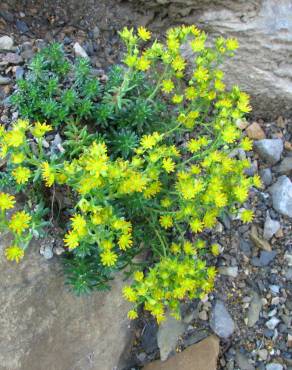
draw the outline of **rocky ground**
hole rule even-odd
[[[221,245],[221,254],[217,257],[210,257],[210,262],[217,266],[219,273],[215,290],[205,302],[193,302],[182,307],[184,319],[180,322],[170,319],[158,328],[154,321],[144,313],[137,323],[131,351],[127,353],[129,369],[137,369],[156,359],[166,360],[171,353],[182,352],[171,359],[179,357],[177,364],[184,370],[188,360],[183,357],[191,356],[189,352],[182,350],[208,337],[207,348],[216,348],[209,336],[215,333],[220,339],[220,351],[217,369],[264,370],[292,370],[292,364],[292,176],[292,122],[279,117],[275,122],[252,121],[241,126],[246,135],[255,140],[255,153],[239,153],[250,158],[251,166],[247,174],[260,173],[264,186],[260,191],[252,189],[249,201],[245,206],[253,208],[256,215],[252,225],[244,225],[227,215],[220,220],[214,233],[204,233],[204,237]],[[90,22],[76,26],[61,13],[55,18],[44,10],[40,11],[35,6],[29,7],[26,14],[21,8],[11,12],[7,4],[1,4],[0,19],[0,88],[0,122],[7,124],[17,113],[10,112],[8,97],[14,88],[15,80],[22,77],[25,72],[26,64],[36,51],[53,38],[63,42],[68,52],[91,57],[92,65],[98,69],[105,68],[119,58],[120,50],[116,30],[121,24],[109,24],[107,14],[109,8],[100,8],[100,23],[95,26]],[[48,259],[54,255],[41,249],[41,253]],[[119,11],[113,1],[112,12]],[[167,369],[178,368],[169,363]],[[156,369],[155,363],[147,369]],[[203,357],[204,350],[199,351]],[[216,350],[212,351],[216,358]]]

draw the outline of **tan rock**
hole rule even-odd
[[[268,251],[270,251],[272,250],[271,246],[268,241],[265,240],[260,238],[258,234],[258,231],[255,225],[252,225],[250,234],[250,238],[254,245],[260,249]]]
[[[261,127],[257,122],[254,122],[246,128],[246,132],[248,137],[252,139],[257,140],[265,139],[266,137],[265,133]]]
[[[285,141],[284,144],[284,148],[289,151],[292,151],[292,143],[287,141]]]
[[[167,362],[156,361],[149,364],[144,367],[144,370],[216,370],[219,351],[219,339],[215,336],[211,336],[196,344],[189,347],[182,352],[177,354],[166,361]]]
[[[32,244],[23,260],[17,265],[7,261],[3,256],[4,242],[0,241],[0,334],[1,349],[0,354],[0,370],[111,370],[118,365],[122,354],[131,337],[131,330],[127,314],[129,306],[122,297],[122,279],[115,279],[111,292],[96,292],[92,294],[79,297],[72,294],[64,284],[64,278],[58,258],[48,261],[38,254],[39,246]]]

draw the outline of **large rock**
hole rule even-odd
[[[39,255],[38,250],[35,245],[31,246],[23,261],[16,265],[6,261],[3,255],[3,244],[0,248],[0,280],[1,284],[0,295],[0,370],[112,370],[116,365],[119,370],[119,364],[120,358],[130,338],[131,331],[127,317],[129,306],[123,299],[121,293],[122,279],[116,279],[110,292],[103,293],[97,292],[93,294],[81,297],[75,296],[64,287],[64,278],[58,261],[48,261]]]
[[[238,84],[252,96],[252,104],[255,115],[265,118],[272,118],[278,115],[283,115],[291,116],[292,92],[292,76],[289,59],[292,51],[292,31],[291,0],[256,0],[252,1],[240,0],[140,0],[143,6],[139,5],[143,10],[147,9],[155,14],[155,19],[150,26],[159,29],[176,24],[195,24],[204,29],[212,36],[237,37],[239,41],[240,47],[234,58],[225,63],[226,77],[228,84]],[[138,0],[130,0],[135,4]]]
[[[182,352],[177,354],[164,363],[160,361],[155,361],[144,367],[144,370],[208,370],[216,370],[219,351],[219,342],[218,338],[214,336],[211,336],[196,344],[189,347]]]
[[[282,214],[286,216],[292,217],[292,183],[288,177],[286,176],[280,176],[276,183],[271,186],[270,191],[272,195],[273,206],[275,210]]]
[[[264,140],[259,140],[254,142],[254,146],[256,151],[257,151],[261,158],[265,160],[267,162],[273,165],[279,161],[284,148],[283,143],[281,139],[262,139]]]

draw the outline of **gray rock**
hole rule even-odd
[[[240,250],[248,257],[252,256],[251,255],[252,246],[251,246],[250,242],[243,239],[240,239]]]
[[[244,355],[244,354],[239,351],[237,351],[236,356],[236,360],[237,364],[240,369],[241,370],[255,370],[254,364],[253,366],[249,361],[248,357]]]
[[[110,292],[96,292],[92,294],[78,297],[68,290],[65,285],[60,261],[56,258],[48,262],[37,251],[39,247],[35,244],[29,247],[23,260],[17,265],[7,261],[4,256],[3,246],[8,244],[8,240],[0,242],[0,279],[1,283],[0,298],[0,342],[5,350],[0,350],[0,368],[15,370],[70,369],[111,370],[115,367],[122,368],[119,364],[120,358],[126,347],[132,339],[131,324],[127,318],[127,313],[131,306],[122,298],[123,276],[117,276]]]
[[[13,39],[10,37],[5,35],[5,36],[0,37],[0,50],[6,50],[8,51],[13,50]]]
[[[27,26],[26,22],[25,22],[21,20],[16,20],[16,24],[15,22],[16,27],[20,33],[27,33],[29,31],[29,27]]]
[[[291,173],[292,169],[292,157],[285,157],[281,162],[276,168],[276,172],[280,174],[287,174]]]
[[[270,191],[272,196],[273,208],[280,213],[286,216],[292,217],[292,184],[290,180],[287,176],[281,176],[277,181],[275,184],[270,187]]]
[[[254,142],[254,147],[256,151],[257,151],[261,158],[272,165],[276,163],[280,160],[282,152],[283,152],[283,143],[281,139],[262,139],[264,140],[259,140]]]
[[[226,339],[232,335],[235,329],[234,321],[225,307],[223,302],[218,300],[215,305],[212,312],[210,323],[210,325],[213,331],[220,337]]]
[[[184,333],[186,326],[183,322],[177,320],[169,315],[164,322],[160,325],[158,330],[157,337],[158,346],[160,350],[160,355],[161,361],[165,361],[169,356],[169,355],[175,351],[176,346],[179,335],[180,337]]]
[[[262,181],[265,186],[267,186],[271,185],[273,180],[272,179],[272,172],[270,168],[265,168],[260,171],[260,176]]]
[[[24,69],[22,67],[18,66],[17,67],[15,72],[15,76],[16,80],[19,80],[23,78],[24,74]]]
[[[0,11],[0,15],[5,21],[10,22],[10,23],[14,21],[14,15],[8,11],[2,10],[4,11]]]
[[[218,272],[223,275],[229,276],[235,278],[238,276],[238,266],[223,266],[218,268]]]
[[[273,330],[277,327],[276,326],[280,323],[280,321],[277,317],[273,316],[270,320],[267,321],[265,325],[266,325],[268,329]]]
[[[277,254],[275,251],[261,251],[260,253],[260,257],[253,257],[251,261],[252,265],[256,267],[263,267],[269,265],[273,260]]]
[[[258,354],[261,360],[266,361],[268,357],[268,351],[265,349],[260,349],[258,352]]]
[[[285,276],[288,281],[292,281],[292,268],[288,268],[285,272]]]
[[[287,262],[288,266],[292,266],[292,254],[287,252],[285,252],[284,256],[284,260]]]
[[[16,65],[21,63],[23,62],[23,58],[19,55],[15,53],[8,53],[4,55],[3,60],[4,62],[8,64],[12,64]]]
[[[267,211],[267,215],[264,226],[264,230],[263,235],[266,240],[270,240],[274,234],[278,233],[277,232],[280,228],[281,227],[280,222],[275,220],[271,219],[269,212],[270,211]]]
[[[0,75],[0,85],[6,85],[10,83],[11,81],[12,80],[8,77],[5,77]]]
[[[82,46],[77,42],[73,45],[74,51],[77,57],[78,56],[84,58],[89,58],[86,52]]]
[[[266,370],[283,370],[283,365],[282,365],[278,363],[271,363],[266,365]]]
[[[255,292],[254,291],[253,296],[249,307],[248,314],[248,325],[249,327],[253,327],[259,319],[259,317],[262,307],[262,301],[260,296]]]
[[[53,253],[53,247],[50,245],[45,245],[40,248],[40,253],[44,258],[48,260],[52,258],[53,258],[54,254]]]
[[[157,334],[158,328],[156,323],[155,322],[151,322],[146,324],[145,328],[141,337],[141,344],[144,351],[148,354],[152,353],[152,352],[158,348],[157,338]]]

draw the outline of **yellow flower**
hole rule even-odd
[[[36,122],[34,126],[31,130],[32,135],[36,138],[39,139],[43,137],[46,133],[52,130],[52,126],[48,125],[44,123]]]
[[[137,61],[137,66],[136,66],[138,70],[143,71],[145,71],[149,69],[151,63],[150,60],[143,56]]]
[[[172,203],[170,198],[165,197],[165,198],[162,199],[161,202],[162,207],[166,207],[165,208],[169,207]]]
[[[229,51],[233,51],[237,49],[239,47],[238,40],[234,38],[231,38],[226,40],[226,47]]]
[[[202,232],[204,224],[198,219],[194,219],[194,220],[190,222],[190,225],[192,232],[196,233],[201,232]]]
[[[137,60],[137,56],[135,55],[127,55],[125,59],[124,58],[124,63],[128,66],[130,67],[134,67],[136,64]]]
[[[189,241],[185,241],[183,245],[183,249],[185,253],[189,255],[193,255],[194,253],[194,249],[192,243]]]
[[[143,281],[144,275],[142,271],[136,271],[134,274],[134,279],[139,282]]]
[[[158,132],[155,132],[149,135],[144,135],[141,140],[140,145],[145,149],[150,149],[154,147],[158,141],[160,141],[162,137]]]
[[[169,215],[161,215],[159,221],[160,223],[163,228],[167,229],[173,226],[173,220],[171,216]]]
[[[12,261],[16,261],[17,263],[23,258],[24,254],[24,253],[23,249],[18,246],[14,245],[9,247],[5,249],[5,255],[7,259],[7,260]]]
[[[248,191],[246,187],[242,186],[236,186],[233,191],[238,201],[242,203],[247,199],[248,195]]]
[[[241,148],[246,151],[248,151],[252,150],[253,146],[253,144],[252,140],[247,137],[246,137],[242,139],[241,144]]]
[[[255,187],[260,188],[262,187],[262,183],[261,178],[257,175],[256,174],[253,178],[253,183]]]
[[[1,194],[0,192],[0,209],[3,211],[13,208],[15,203],[15,197],[8,194],[2,192]]]
[[[229,126],[225,128],[224,129],[222,135],[222,139],[227,143],[233,143],[238,137],[239,139],[240,134],[239,130],[238,130],[233,126]]]
[[[75,214],[71,219],[72,225],[73,230],[81,237],[85,235],[86,233],[86,221],[84,217],[79,214]]]
[[[133,288],[132,288],[129,286],[125,286],[123,289],[123,294],[124,298],[131,302],[135,302],[137,299],[137,295]]]
[[[194,52],[202,52],[200,51],[204,50],[205,46],[205,38],[201,37],[203,38],[197,38],[190,42],[191,48],[192,48]]]
[[[172,102],[175,104],[180,104],[183,100],[183,95],[179,95],[175,94],[172,98]]]
[[[207,81],[209,77],[209,73],[207,69],[201,66],[199,66],[196,71],[195,71],[193,75],[197,82],[201,83]]]
[[[131,320],[133,320],[137,318],[138,316],[137,312],[134,310],[130,310],[127,315],[127,317]]]
[[[45,180],[45,184],[47,187],[51,187],[53,184],[55,180],[55,175],[54,171],[51,167],[47,161],[41,164],[42,174],[43,179]]]
[[[163,80],[162,83],[162,91],[166,93],[170,93],[174,88],[174,84],[172,80],[168,79],[169,80]]]
[[[10,147],[16,147],[14,148],[21,146],[24,142],[25,136],[23,131],[18,129],[14,129],[12,130],[7,132],[4,138],[5,139],[5,143]]]
[[[126,249],[131,247],[133,243],[132,238],[133,237],[129,234],[122,234],[118,241],[118,244],[121,250],[126,250]]]
[[[65,246],[69,248],[69,250],[75,249],[78,245],[79,247],[79,237],[77,233],[76,232],[71,230],[65,236],[63,240],[64,240],[64,242]]]
[[[23,162],[26,158],[25,154],[21,152],[17,153],[13,153],[11,157],[11,159],[12,163],[17,164],[19,164]]]
[[[106,266],[111,267],[109,266],[114,266],[117,260],[118,256],[113,251],[109,250],[105,250],[105,251],[101,253],[101,261],[104,266]]]
[[[146,29],[147,28],[140,26],[142,27],[138,27],[138,36],[144,41],[148,41],[151,37],[151,32]]]
[[[180,56],[178,56],[180,55],[176,56],[174,60],[172,62],[172,66],[175,71],[183,71],[185,69],[186,63],[184,59]]]
[[[29,227],[29,224],[31,220],[31,216],[27,213],[24,211],[21,211],[14,213],[11,218],[9,225],[9,228],[15,233],[19,235],[25,230]]]
[[[241,213],[240,218],[241,216],[241,220],[245,223],[248,223],[252,221],[254,217],[254,212],[252,210],[244,209]]]
[[[211,251],[214,256],[218,256],[220,253],[220,247],[217,243],[213,243],[211,246]]]
[[[174,172],[175,168],[175,164],[173,160],[170,158],[165,158],[163,159],[163,163],[162,165],[166,172],[169,173]]]
[[[194,100],[197,96],[197,94],[196,89],[192,86],[185,88],[185,95],[186,99],[190,100]]]
[[[18,185],[19,184],[24,184],[27,182],[31,175],[31,173],[30,169],[22,166],[20,166],[13,170],[12,174],[14,177]]]

